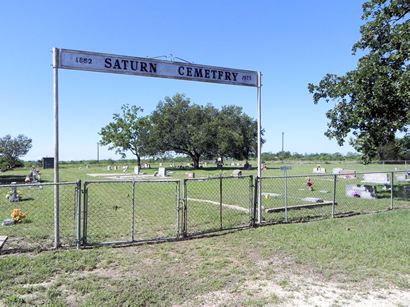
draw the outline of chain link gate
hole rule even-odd
[[[243,227],[248,227],[253,224],[254,218],[253,183],[253,176],[244,176],[232,177],[216,177],[189,179],[184,179],[184,194],[183,199],[184,203],[182,232],[184,236],[189,236]]]
[[[146,241],[170,239],[178,237],[179,233],[180,202],[179,197],[180,182],[176,180],[139,180],[137,181],[88,181],[84,183],[84,190],[82,240],[82,245],[141,242]]]

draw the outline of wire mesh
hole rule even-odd
[[[367,213],[388,210],[392,204],[391,184],[392,172],[367,172],[365,173],[355,173],[349,176],[343,175],[337,175],[337,185],[336,196],[338,203],[336,210],[336,215],[354,213]]]
[[[85,182],[84,214],[83,241],[89,244],[93,244],[117,242],[131,242],[136,241],[176,237],[178,228],[178,215],[179,181],[116,181],[102,182]]]
[[[242,177],[218,177],[198,179],[186,179],[184,184],[185,190],[185,200],[186,204],[185,209],[185,226],[186,224],[185,234],[190,235],[215,231],[250,225],[251,219],[252,197],[252,177],[246,176]]]
[[[332,215],[333,203],[333,176],[329,175],[310,175],[308,176],[295,176],[265,177],[261,178],[261,194],[262,216],[262,221],[266,223],[287,222],[291,222],[302,221],[317,218],[329,217]]]
[[[393,208],[410,208],[410,171],[405,171],[401,172],[395,172],[393,178],[394,182],[393,189]]]
[[[176,238],[178,231],[178,215],[179,193],[179,182],[175,181],[165,182],[152,181],[148,182],[137,182],[135,185],[135,214],[134,221],[135,227],[134,240],[145,240],[167,238]]]
[[[18,251],[38,249],[46,249],[53,248],[54,240],[54,184],[40,184],[30,184],[4,185],[0,186],[0,217],[1,221],[0,232],[0,236],[7,236],[8,239],[2,249],[4,251]],[[76,242],[76,210],[77,204],[76,191],[78,188],[78,183],[58,183],[59,191],[59,203],[60,211],[59,215],[60,227],[60,242],[62,246],[73,246]],[[22,218],[19,222],[14,222],[11,215],[14,210],[14,219]]]

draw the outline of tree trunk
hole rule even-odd
[[[141,170],[141,159],[139,155],[136,155],[137,159],[137,165]]]
[[[191,155],[192,162],[194,170],[195,169],[199,169],[199,166],[200,156],[196,155]]]

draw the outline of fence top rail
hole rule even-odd
[[[185,181],[203,181],[212,180],[229,179],[238,179],[253,178],[253,175],[236,176],[232,176],[232,175],[230,176],[213,176],[207,177],[189,178],[182,179]]]
[[[147,179],[144,179],[140,180],[98,180],[84,181],[84,185],[99,183],[119,183],[117,184],[124,183],[169,183],[179,183],[180,181],[181,180],[173,179],[163,179],[159,180],[155,179],[153,180]]]
[[[334,174],[330,173],[326,174],[321,174],[313,173],[297,175],[293,175],[283,176],[284,175],[276,176],[263,176],[258,179],[275,179],[292,178],[313,177],[327,177],[342,176],[352,174],[358,175],[373,174],[378,174],[382,173],[385,174],[389,174],[393,173],[394,174],[401,173],[405,173],[408,171],[404,170],[399,170],[395,171],[373,171],[357,172],[355,171],[338,174]]]
[[[59,185],[57,186],[70,185],[76,185],[80,183],[80,181],[74,181],[72,182],[61,182],[55,183],[51,182],[47,183],[28,183],[8,184],[4,184],[0,185],[0,188],[20,187],[37,187],[52,186]]]

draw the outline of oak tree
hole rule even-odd
[[[368,162],[373,158],[380,157],[378,149],[385,145],[393,142],[398,132],[407,133],[410,120],[410,73],[409,69],[410,57],[410,2],[406,0],[369,0],[363,4],[363,12],[362,19],[366,22],[360,27],[361,39],[352,47],[353,54],[361,54],[356,68],[341,76],[333,74],[327,74],[317,85],[309,84],[308,89],[313,95],[313,99],[315,104],[322,100],[335,102],[335,107],[329,110],[326,115],[329,120],[326,136],[336,139],[339,145],[343,145],[346,139],[350,137],[350,144],[358,151],[362,153],[364,161]]]

